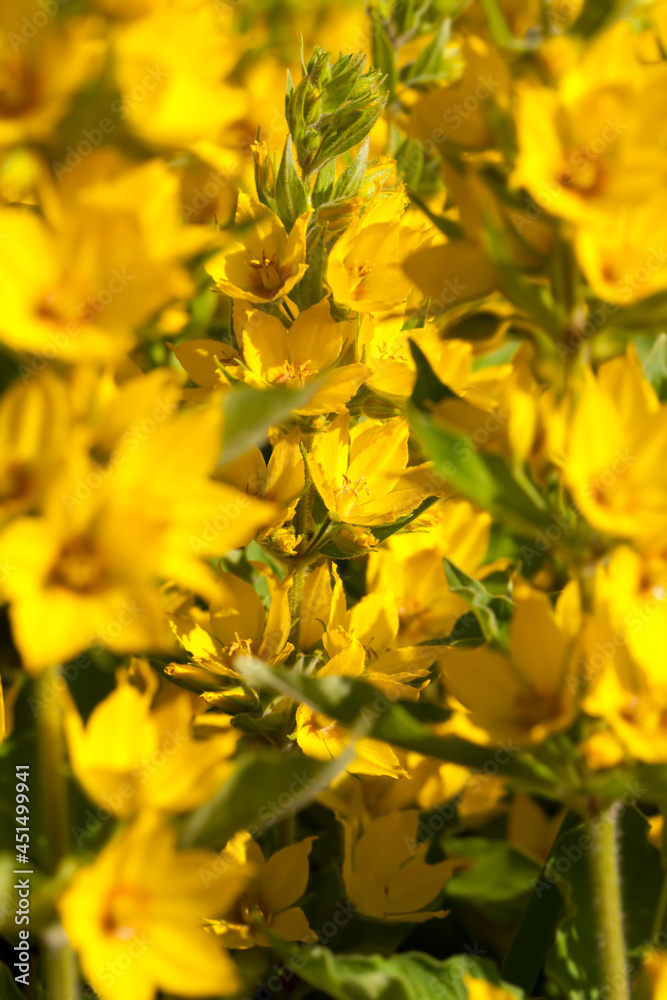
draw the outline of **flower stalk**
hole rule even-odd
[[[611,1000],[629,1000],[627,953],[624,928],[620,863],[618,813],[617,804],[613,804],[606,812],[593,818],[588,825],[592,841],[591,858],[592,885],[600,965],[611,990]]]

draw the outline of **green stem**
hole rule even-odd
[[[289,592],[289,605],[292,624],[290,632],[289,640],[294,646],[294,656],[296,657],[300,652],[302,608],[305,580],[307,569],[307,563],[298,563],[294,573],[292,586]]]
[[[67,789],[64,772],[64,740],[62,724],[62,714],[56,693],[63,682],[59,666],[42,671],[37,680],[37,718],[40,790],[48,843],[48,867],[50,874],[55,872],[61,859],[67,852],[69,844],[69,833],[67,799]]]
[[[629,983],[624,930],[618,843],[618,819],[613,804],[606,812],[593,818],[587,826],[592,841],[591,862],[593,900],[597,924],[597,936],[600,962],[605,978],[613,992],[610,996],[611,1000],[629,1000]]]
[[[309,544],[305,551],[302,553],[302,557],[309,555],[318,544],[329,527],[332,523],[328,514],[327,514],[324,519],[322,524],[316,535]]]
[[[80,980],[76,955],[70,944],[66,934],[61,925],[55,924],[47,928],[42,935],[42,943],[44,947],[45,977],[48,989],[48,1000],[80,1000]]]

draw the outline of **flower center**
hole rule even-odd
[[[99,556],[87,539],[79,537],[71,540],[64,545],[52,570],[49,580],[50,585],[61,586],[79,593],[92,593],[102,589],[104,581],[104,570]]]
[[[374,266],[368,259],[360,263],[355,260],[352,264],[348,265],[348,272],[355,278],[360,279],[369,274],[373,269]]]
[[[108,936],[127,941],[133,938],[137,932],[138,917],[146,912],[151,896],[143,890],[135,886],[120,884],[112,889],[107,896],[101,918],[102,931]]]
[[[277,253],[275,253],[269,258],[264,250],[262,250],[261,259],[249,261],[249,266],[259,278],[264,289],[268,291],[274,291],[283,285],[283,281],[277,261]]]
[[[353,482],[349,479],[347,475],[343,474],[341,481],[333,493],[335,498],[340,497],[349,492],[357,501],[359,498],[359,493],[364,492],[370,496],[370,491],[365,481],[365,477],[361,477]]]
[[[317,374],[317,368],[308,367],[313,363],[309,359],[301,363],[295,365],[288,361],[284,363],[277,377],[273,379],[274,384],[283,385],[293,383],[303,386],[308,379]]]

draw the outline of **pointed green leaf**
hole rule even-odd
[[[513,606],[511,600],[505,596],[492,594],[477,580],[470,576],[445,557],[443,560],[445,572],[450,590],[462,598],[473,611],[479,622],[483,634],[487,642],[495,643],[503,648],[507,647],[507,623],[511,620]]]
[[[553,523],[548,513],[515,477],[512,471],[500,456],[478,451],[472,438],[453,433],[443,427],[429,414],[410,406],[410,420],[427,456],[434,462],[434,472],[440,474],[462,495],[490,512],[495,519],[503,522],[518,534],[534,537],[536,530],[543,530]]]
[[[305,948],[278,941],[272,936],[272,944],[286,963],[298,958],[299,977],[315,989],[336,1000],[423,1000],[434,996],[441,1000],[467,1000],[468,993],[462,979],[467,975],[509,989],[518,998],[524,996],[521,992],[502,981],[495,965],[491,961],[471,955],[457,955],[442,962],[426,954],[407,952],[387,957],[363,954],[335,954],[328,949],[318,945]]]
[[[357,194],[361,185],[367,165],[370,140],[367,136],[355,158],[339,177],[335,185],[332,196],[332,200],[350,198]]]
[[[384,694],[363,680],[341,676],[309,677],[298,671],[276,666],[271,667],[252,657],[236,657],[235,666],[253,688],[274,690],[305,703],[347,726],[358,736],[368,736],[424,755],[474,768],[483,768],[496,753],[496,749],[474,744],[454,736],[438,736],[421,721],[413,701],[389,701]],[[522,750],[513,755],[508,750],[508,760],[499,766],[502,773],[527,782],[532,788],[539,787],[544,794],[549,794],[554,786],[554,776],[550,769]]]
[[[302,389],[292,390],[273,387],[265,389],[257,389],[244,386],[227,393],[223,401],[224,421],[224,445],[219,464],[225,464],[246,453],[253,447],[266,441],[269,428],[276,425],[289,418],[292,411],[307,402],[316,390],[318,382],[314,381]]]
[[[309,198],[305,187],[297,171],[292,150],[292,137],[288,136],[285,145],[276,181],[276,201],[278,214],[287,231],[290,231],[297,217],[309,209]]]
[[[409,337],[409,347],[417,369],[417,377],[411,399],[412,404],[420,410],[428,410],[427,402],[438,402],[444,399],[459,399],[458,395],[439,379],[431,367],[430,363],[421,349],[413,339]]]
[[[373,64],[386,76],[382,86],[386,90],[390,101],[394,98],[399,76],[395,52],[384,26],[378,16],[373,16],[372,52]]]
[[[332,199],[334,186],[336,179],[336,165],[335,161],[331,161],[318,172],[316,177],[311,196],[312,203],[315,208],[327,203]]]
[[[664,402],[667,398],[667,334],[662,331],[654,340],[648,351],[640,355],[644,374],[655,390],[660,401]],[[637,338],[637,348],[640,352],[640,341],[645,338]]]
[[[219,849],[237,831],[245,829],[254,836],[280,819],[301,808],[328,785],[353,757],[351,753],[332,762],[323,763],[305,756],[296,746],[288,752],[273,751],[266,749],[250,750],[236,760],[233,773],[213,797],[189,815],[182,827],[180,839],[183,846],[202,846]],[[277,800],[284,804],[278,807]]]
[[[406,81],[412,86],[420,85],[437,80],[445,75],[445,67],[446,57],[445,50],[451,34],[451,23],[449,18],[444,18],[437,32],[429,43],[421,52],[410,66]]]

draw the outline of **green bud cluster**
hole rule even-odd
[[[341,55],[332,66],[329,53],[318,45],[304,70],[303,78],[295,88],[289,78],[286,99],[286,115],[298,161],[305,179],[364,140],[381,114],[387,97],[382,90],[382,74],[376,70],[365,73],[365,56],[361,54]]]

